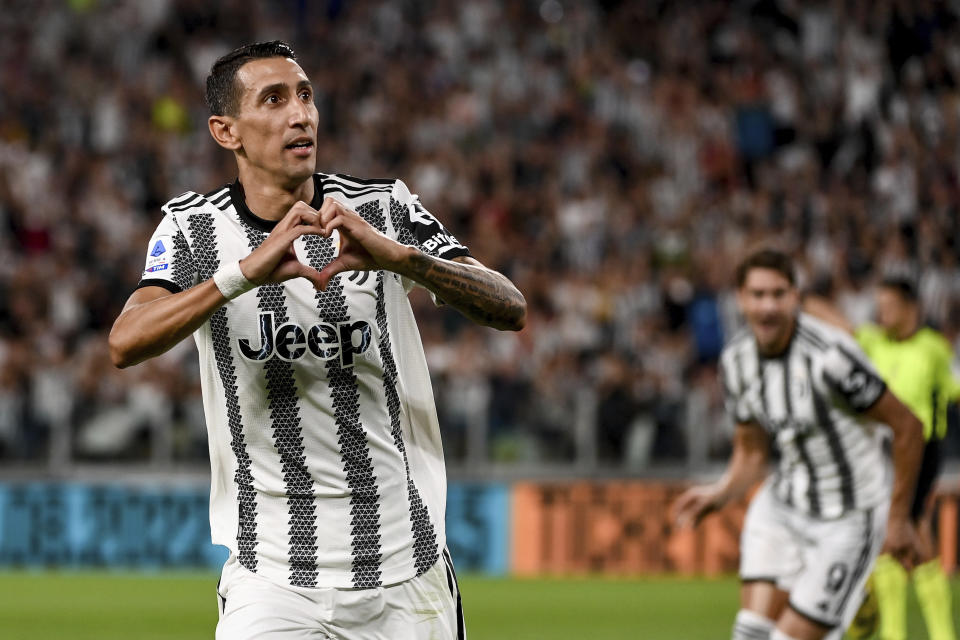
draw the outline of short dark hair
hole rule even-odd
[[[749,271],[756,268],[768,269],[773,270],[783,275],[789,282],[791,286],[796,286],[796,280],[794,264],[792,258],[787,254],[779,250],[768,248],[762,248],[751,253],[738,264],[735,275],[737,287],[742,288],[747,278]]]
[[[918,287],[916,281],[908,275],[896,274],[888,274],[882,278],[879,284],[880,287],[892,290],[899,294],[904,301],[914,303],[918,301]]]
[[[242,97],[242,88],[237,85],[236,78],[237,70],[252,60],[280,57],[296,60],[296,56],[291,46],[284,41],[276,40],[275,41],[247,44],[221,57],[214,63],[206,80],[205,99],[212,115],[237,115]]]

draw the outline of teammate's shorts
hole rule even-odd
[[[922,517],[927,499],[939,474],[942,462],[939,440],[932,438],[926,442],[916,484],[914,498],[911,508],[911,517],[914,522],[918,522]]]
[[[233,555],[225,564],[217,591],[220,616],[216,631],[216,640],[420,640],[424,639],[463,640],[465,636],[458,585],[446,550],[440,560],[423,575],[395,585],[369,589],[301,588],[276,584],[242,567]]]
[[[741,538],[740,576],[743,581],[766,581],[789,593],[789,605],[799,614],[828,628],[842,625],[844,629],[854,617],[862,599],[865,584],[884,541],[889,505],[865,510],[856,510],[838,519],[826,520],[812,518],[783,504],[774,497],[768,483],[758,491],[748,510]]]

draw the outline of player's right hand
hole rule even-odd
[[[702,485],[690,488],[675,500],[671,506],[671,519],[679,527],[696,526],[705,516],[719,508],[722,503],[719,490],[712,485]]]
[[[887,529],[887,534],[883,548],[883,552],[891,555],[909,571],[916,566],[918,558],[921,557],[920,544],[916,531],[911,521],[904,517],[891,517],[888,522]]]
[[[240,261],[241,270],[246,278],[257,286],[269,283],[277,283],[299,277],[307,278],[316,288],[320,288],[321,278],[319,271],[301,262],[296,254],[293,244],[296,239],[305,235],[325,235],[317,211],[304,202],[300,201],[293,205],[286,215],[282,218],[263,243],[249,255]]]

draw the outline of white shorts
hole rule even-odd
[[[855,510],[837,519],[827,520],[812,518],[783,504],[774,497],[767,484],[758,491],[748,510],[741,538],[740,576],[744,582],[755,581],[773,582],[779,589],[789,592],[789,605],[798,613],[826,627],[848,626],[854,617],[863,597],[864,586],[885,539],[889,504],[866,510]]]
[[[395,585],[370,589],[303,588],[275,584],[242,567],[233,555],[224,566],[217,592],[220,616],[216,631],[216,640],[424,640],[465,640],[459,590],[448,553],[444,550],[443,557],[423,575]]]

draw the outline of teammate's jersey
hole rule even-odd
[[[413,283],[389,271],[345,272],[333,278],[324,293],[302,278],[261,286],[228,302],[196,331],[212,471],[210,511],[213,542],[227,546],[246,568],[274,581],[305,587],[366,588],[397,583],[423,573],[435,563],[445,542],[444,524],[446,479],[435,405],[421,341],[407,297]],[[164,205],[165,215],[151,240],[141,286],[160,286],[176,293],[210,278],[221,266],[244,257],[261,244],[276,223],[259,218],[246,207],[242,186],[237,182],[204,196],[189,191]],[[470,254],[399,180],[362,180],[342,175],[316,174],[313,207],[319,209],[325,196],[333,197],[389,237],[444,259]],[[333,259],[335,239],[307,235],[293,244],[299,259],[320,270]]]
[[[883,451],[880,425],[860,416],[879,399],[887,388],[852,337],[805,314],[799,314],[789,347],[777,358],[765,358],[759,355],[755,340],[749,330],[742,332],[726,346],[721,356],[721,373],[725,391],[727,410],[738,423],[757,423],[770,435],[776,466],[773,484],[774,495],[785,504],[815,517],[836,518],[852,510],[874,507],[890,499],[890,460]]]
[[[925,439],[941,439],[946,435],[947,423],[947,404],[960,396],[960,384],[954,379],[950,369],[953,353],[948,341],[939,333],[932,329],[924,327],[905,340],[896,340],[889,337],[883,329],[875,325],[865,325],[857,329],[855,336],[863,349],[894,393],[923,422]]]

